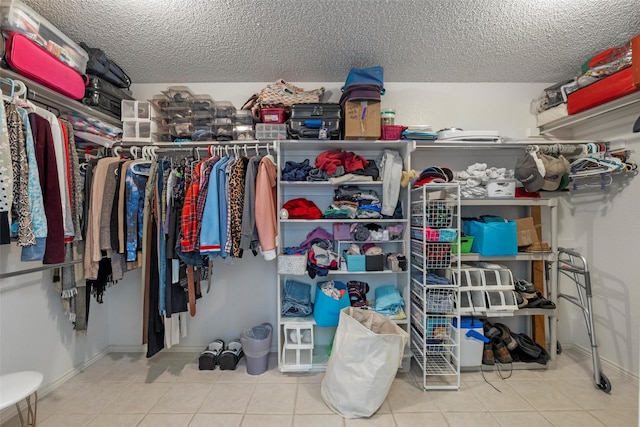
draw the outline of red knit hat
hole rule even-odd
[[[303,198],[298,198],[287,201],[282,207],[287,210],[289,219],[322,219],[322,214],[321,210],[317,207],[313,201]]]

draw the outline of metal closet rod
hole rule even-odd
[[[226,142],[208,141],[193,141],[177,143],[162,142],[158,142],[142,144],[133,142],[120,142],[112,147],[112,149],[119,147],[123,149],[130,149],[136,147],[141,148],[145,147],[154,148],[154,152],[161,153],[187,151],[206,149],[210,154],[212,149],[237,148],[255,149],[256,150],[261,149],[273,154],[277,153],[277,145],[276,141],[256,141],[230,141]]]
[[[477,149],[525,149],[529,146],[535,145],[544,146],[560,144],[572,146],[577,146],[581,144],[594,143],[602,143],[606,141],[592,140],[542,140],[533,139],[529,140],[524,140],[516,142],[505,142],[501,143],[493,142],[482,142],[466,143],[463,141],[456,142],[444,141],[430,141],[426,142],[416,141],[416,148],[420,150],[423,149],[440,149],[444,148],[451,149],[466,149],[470,150]]]
[[[76,264],[83,263],[82,259],[78,260],[75,260],[63,263],[42,265],[42,266],[32,268],[28,269],[19,270],[5,273],[0,273],[0,279],[3,279],[16,276],[44,271],[56,268],[62,268],[72,266]]]

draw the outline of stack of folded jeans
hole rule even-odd
[[[311,301],[311,285],[293,280],[286,280],[282,302],[282,306],[281,315],[288,317],[305,317],[310,315],[313,311],[313,305]]]

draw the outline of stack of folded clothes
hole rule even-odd
[[[364,182],[377,180],[379,176],[379,170],[374,160],[368,160],[354,153],[338,149],[322,152],[316,158],[315,163],[315,167],[308,171],[307,180],[314,181],[330,181],[335,184],[352,181],[357,181]]]
[[[334,199],[331,205],[324,211],[324,218],[342,219],[365,218],[381,218],[381,204],[378,194],[372,190],[362,190],[357,186],[344,185],[335,189],[334,194]]]
[[[281,315],[289,317],[302,317],[309,316],[313,311],[313,305],[311,301],[311,286],[308,284],[291,280],[286,280],[282,302]]]
[[[392,285],[376,288],[375,293],[375,301],[374,310],[379,313],[385,315],[395,315],[403,310],[404,301],[396,287]]]

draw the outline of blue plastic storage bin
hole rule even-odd
[[[484,256],[513,256],[518,254],[516,225],[515,221],[501,222],[491,222],[485,223],[477,221],[464,221],[464,233],[468,235],[474,235],[471,251]]]
[[[317,327],[333,327],[338,326],[339,316],[341,309],[350,306],[350,301],[346,286],[344,283],[338,281],[334,281],[334,284],[337,289],[343,289],[346,291],[340,300],[336,300],[324,294],[324,293],[321,289],[322,282],[316,283],[316,290],[313,314]]]

